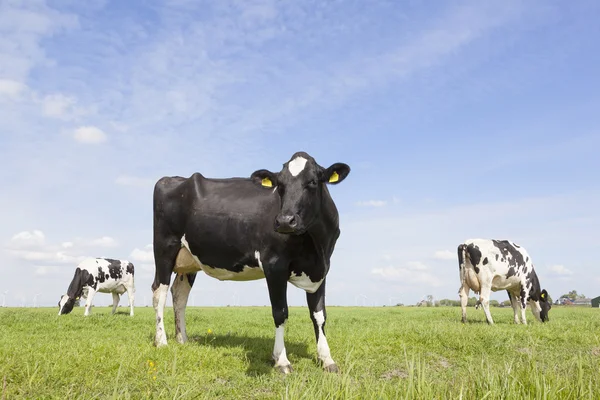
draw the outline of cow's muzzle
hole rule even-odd
[[[276,217],[275,224],[275,230],[280,233],[290,234],[297,232],[298,228],[298,221],[299,219],[297,215],[293,214],[280,214]]]

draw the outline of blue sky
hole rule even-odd
[[[590,296],[600,295],[600,267],[597,260],[600,194],[598,150],[600,146],[600,3],[593,1],[566,2],[552,1],[440,1],[435,3],[380,1],[193,1],[189,0],[139,1],[0,1],[0,178],[2,182],[0,238],[0,292],[7,291],[8,305],[31,305],[36,294],[40,305],[54,305],[65,291],[78,261],[91,255],[128,259],[137,266],[137,304],[150,304],[152,275],[152,184],[163,175],[188,176],[197,171],[211,177],[248,176],[256,169],[279,170],[295,151],[307,151],[323,166],[342,161],[353,167],[348,179],[331,190],[341,215],[341,232],[328,281],[328,305],[414,303],[430,293],[437,298],[458,298],[459,279],[455,248],[465,239],[479,237],[515,240],[529,250],[543,285],[554,298],[574,288]],[[191,294],[194,305],[269,304],[264,282],[221,282],[202,275]],[[290,285],[288,294],[290,305],[305,305],[304,293]],[[97,295],[95,304],[110,304],[110,295]],[[504,292],[492,297],[504,301]]]

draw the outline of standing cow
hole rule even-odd
[[[125,260],[117,260],[106,258],[96,258],[94,259],[87,259],[80,263],[77,267],[73,278],[66,294],[62,296],[58,304],[59,308],[59,315],[71,313],[76,301],[81,297],[86,298],[85,311],[83,316],[88,316],[91,312],[93,298],[96,292],[107,293],[112,293],[113,301],[112,315],[115,313],[120,299],[120,295],[127,292],[129,301],[130,315],[134,316],[134,295],[135,291],[134,282],[134,268],[133,264]]]
[[[350,172],[350,166],[338,162],[327,168],[321,167],[308,153],[298,152],[292,156],[279,173],[262,170],[255,171],[250,178],[209,179],[196,172],[190,178],[176,177],[164,177],[157,182],[154,192],[154,251],[156,267],[153,289],[153,303],[156,313],[156,346],[167,345],[163,314],[172,272],[178,273],[171,288],[175,318],[176,340],[181,343],[186,342],[185,309],[197,271],[202,270],[208,275],[217,279],[242,281],[266,278],[275,326],[274,367],[284,373],[289,373],[292,369],[287,357],[284,342],[284,325],[289,316],[286,292],[288,282],[306,291],[308,306],[316,337],[318,357],[326,371],[337,372],[337,367],[331,356],[325,333],[326,312],[325,307],[325,280],[330,267],[330,258],[340,233],[338,212],[326,185],[341,183]],[[187,269],[175,268],[186,256],[193,261]]]
[[[458,246],[458,255],[461,285],[459,291],[462,313],[462,321],[466,323],[466,309],[470,289],[480,294],[479,302],[483,307],[488,324],[494,324],[489,309],[489,300],[491,291],[507,290],[514,313],[514,322],[519,324],[519,310],[523,324],[526,324],[526,309],[528,302],[535,317],[542,322],[548,321],[548,313],[551,307],[546,289],[542,290],[531,260],[526,250],[515,243],[504,240],[471,239]]]

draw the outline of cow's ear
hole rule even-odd
[[[328,168],[324,170],[321,176],[321,181],[327,183],[333,184],[337,184],[343,181],[347,176],[350,172],[350,168],[347,164],[341,163],[335,163]]]
[[[542,301],[546,302],[548,299],[548,294],[546,290],[544,290],[546,289],[542,290],[540,297]]]
[[[251,176],[251,180],[257,184],[269,188],[274,187],[278,185],[278,181],[277,174],[271,172],[267,170],[262,169],[254,172]]]

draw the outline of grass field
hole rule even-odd
[[[274,338],[270,307],[187,308],[189,342],[183,346],[175,343],[172,336],[174,329],[172,308],[165,313],[170,342],[168,348],[153,348],[154,314],[152,308],[138,308],[132,319],[123,310],[111,317],[109,307],[96,307],[91,317],[83,318],[83,308],[76,308],[71,315],[57,317],[57,309],[1,309],[0,314],[0,377],[5,380],[1,398],[166,398],[170,399],[209,398],[369,399],[374,398],[405,399],[600,399],[600,309],[553,307],[548,324],[513,325],[511,309],[491,309],[497,325],[487,326],[482,310],[469,309],[470,323],[460,324],[460,308],[412,308],[396,307],[374,308],[330,307],[327,332],[332,354],[341,370],[341,374],[325,374],[317,364],[313,329],[306,308],[292,308],[286,331],[287,352],[294,369],[293,375],[284,376],[271,369],[270,359]]]

